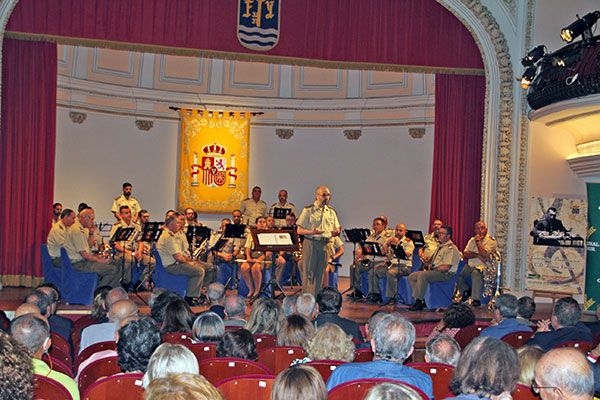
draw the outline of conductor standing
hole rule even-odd
[[[297,231],[299,235],[304,235],[305,239],[303,243],[302,252],[302,272],[303,292],[315,295],[320,291],[321,287],[322,277],[327,265],[328,259],[326,248],[331,237],[339,236],[341,229],[337,214],[335,210],[329,206],[331,195],[329,188],[320,185],[316,190],[315,202],[303,209],[297,222],[298,227]]]

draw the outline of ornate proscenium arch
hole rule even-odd
[[[519,270],[521,263],[520,247],[511,248],[508,244],[522,230],[519,225],[523,218],[516,216],[517,223],[515,227],[515,217],[510,215],[509,210],[516,196],[518,203],[524,202],[524,190],[525,173],[522,161],[519,165],[518,177],[520,182],[515,190],[511,186],[511,178],[515,164],[512,151],[513,89],[512,79],[513,73],[506,41],[499,25],[486,7],[482,5],[480,0],[436,0],[455,15],[472,34],[483,58],[486,78],[486,95],[484,131],[483,162],[481,181],[481,217],[489,221],[494,220],[495,234],[501,245],[503,255],[517,270],[512,274],[515,278],[515,283],[519,284],[521,274]],[[19,0],[5,0],[0,5],[0,40],[4,39],[6,25],[11,14]],[[372,68],[394,70],[415,70],[406,66],[362,64]],[[521,162],[526,153],[526,135],[521,134],[519,146]],[[243,54],[235,55],[228,53],[227,57],[244,59],[249,57]],[[303,63],[297,60],[283,58],[274,62],[284,62]],[[139,46],[132,44],[126,48],[147,49],[147,46]],[[219,54],[203,53],[204,56],[219,56]],[[111,43],[106,43],[106,47],[111,47]]]

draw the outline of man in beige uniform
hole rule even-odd
[[[470,276],[472,283],[472,290],[471,297],[473,306],[477,307],[481,305],[483,282],[483,271],[486,267],[486,263],[489,259],[491,254],[496,253],[497,244],[495,239],[489,235],[486,224],[482,221],[475,222],[475,236],[471,238],[467,244],[463,253],[463,257],[469,261],[463,270],[457,281],[458,287],[461,293],[468,291],[469,287],[466,282],[466,278]]]
[[[94,254],[90,252],[89,236],[94,234],[90,233],[90,229],[94,224],[94,211],[90,208],[86,208],[79,213],[78,220],[69,228],[67,238],[64,246],[74,269],[78,271],[89,272],[95,272],[98,276],[98,287],[105,286],[117,287],[119,285],[120,273],[119,268],[112,264],[109,259]]]
[[[256,227],[256,219],[261,216],[266,218],[268,214],[267,211],[267,205],[264,201],[260,200],[261,195],[262,191],[260,187],[256,186],[252,189],[252,197],[246,199],[241,202],[240,210],[243,215],[243,223],[251,227]]]
[[[123,269],[123,279],[122,283],[125,289],[127,290],[131,282],[131,273],[136,255],[134,247],[135,239],[141,231],[140,226],[132,222],[132,216],[131,211],[128,206],[124,205],[119,208],[119,213],[121,217],[120,221],[114,224],[109,234],[109,238],[112,239],[118,228],[134,228],[134,233],[130,236],[129,240],[124,242],[120,241],[114,242],[114,247],[116,251],[114,258],[114,263],[118,266]]]
[[[378,289],[376,290],[371,285],[374,281],[374,275],[372,276],[374,269],[378,267],[384,266],[385,256],[364,256],[362,253],[362,248],[358,247],[356,251],[354,263],[353,274],[354,293],[352,297],[359,299],[364,296],[360,289],[361,285],[361,274],[366,271],[369,271],[369,292],[367,298],[369,301],[376,302],[381,301],[381,296]],[[373,219],[371,234],[366,238],[365,242],[378,242],[382,249],[391,235],[387,228],[387,218],[379,216]]]
[[[311,205],[304,208],[297,222],[298,227],[297,232],[305,237],[302,249],[302,268],[303,292],[307,292],[315,295],[320,291],[322,282],[322,277],[327,265],[327,246],[331,237],[339,236],[341,229],[336,211],[328,205],[331,197],[330,190],[324,186],[319,186],[316,190],[316,195],[315,202]]]
[[[126,205],[130,208],[132,216],[132,221],[137,222],[138,214],[141,209],[139,202],[132,195],[132,186],[130,182],[125,182],[122,186],[123,194],[115,199],[112,206],[111,210],[117,220],[120,220],[119,210],[121,206]]]
[[[431,257],[430,261],[432,270],[423,270],[414,272],[409,275],[408,279],[411,286],[415,302],[409,309],[411,311],[422,311],[426,306],[424,299],[425,292],[427,288],[427,284],[431,282],[441,282],[450,280],[457,270],[461,257],[460,251],[452,241],[452,228],[448,226],[442,226],[439,230],[438,235],[439,245],[436,251]]]
[[[425,235],[424,239],[425,245],[419,249],[419,256],[423,264],[430,265],[431,258],[437,249],[439,242],[438,236],[439,230],[443,224],[442,220],[438,219],[434,219],[432,226],[432,229],[430,233]]]
[[[68,236],[68,231],[75,221],[76,215],[74,211],[70,209],[66,209],[61,212],[59,221],[52,226],[47,238],[47,245],[49,254],[55,267],[61,267],[60,251],[61,247],[64,247]]]
[[[386,296],[388,300],[387,304],[391,304],[396,302],[398,283],[398,276],[405,276],[410,274],[412,266],[412,255],[415,247],[413,242],[406,235],[406,228],[404,224],[396,224],[394,237],[388,239],[383,247],[383,251],[386,256],[387,261],[391,264],[389,265],[378,266],[374,271],[375,281],[369,284],[374,286],[373,290],[379,293],[378,279],[387,275],[386,292]],[[401,246],[406,254],[408,258],[400,260],[394,256],[393,251],[394,246]]]
[[[193,261],[190,257],[188,252],[177,234],[180,229],[177,215],[170,215],[165,222],[165,229],[156,244],[157,250],[164,266],[170,274],[181,275],[185,275],[190,277],[187,289],[187,295],[185,299],[190,305],[199,305],[201,301],[197,300],[201,293],[201,288],[207,266],[200,262]]]
[[[274,204],[270,207],[269,214],[270,216],[274,216],[274,212],[275,208],[280,208],[289,210],[287,214],[292,213],[296,216],[296,206],[292,203],[288,202],[288,193],[286,189],[281,189],[278,194],[278,198],[279,202]],[[284,217],[283,219],[275,219],[275,224],[277,228],[281,228],[286,225],[286,221]]]

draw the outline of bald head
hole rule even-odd
[[[37,318],[41,319],[47,322],[47,321],[46,317],[41,315],[39,308],[35,305],[30,303],[25,303],[21,305],[15,310],[15,318],[17,318],[24,315],[32,315]]]
[[[535,369],[535,380],[538,386],[543,387],[551,387],[547,389],[540,389],[540,394],[543,399],[559,399],[563,398],[574,399],[592,399],[594,391],[594,382],[593,373],[583,354],[577,350],[572,348],[558,348],[550,351],[541,357]]]
[[[78,214],[78,218],[81,224],[84,228],[89,228],[93,225],[95,216],[92,208],[85,208]]]
[[[331,198],[331,194],[329,188],[325,186],[320,186],[315,189],[316,200],[317,204],[321,206],[329,204],[330,198]]]
[[[129,300],[119,300],[112,305],[109,311],[109,317],[110,321],[119,323],[121,321],[129,317],[136,316],[138,315],[138,307],[133,301]]]
[[[108,309],[116,302],[122,300],[126,300],[129,298],[127,293],[123,288],[119,287],[115,288],[114,288],[109,291],[106,297],[106,305]]]

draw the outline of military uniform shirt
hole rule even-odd
[[[243,214],[243,218],[242,223],[249,225],[253,227],[256,225],[256,219],[261,216],[267,217],[267,205],[264,201],[260,200],[256,203],[252,198],[248,198],[241,202],[240,210]]]
[[[488,234],[481,240],[484,248],[489,254],[495,251],[497,246],[495,239]],[[468,251],[479,254],[478,247],[473,236],[468,242],[465,248],[465,252]],[[482,266],[485,264],[482,260],[477,257],[468,259],[468,266],[475,267]]]
[[[330,234],[340,226],[336,211],[331,207],[327,205],[320,207],[313,203],[312,205],[308,206],[303,209],[299,218],[298,217],[297,225],[307,230],[317,229],[323,231],[323,233],[318,235],[309,235],[309,238],[319,239],[317,238],[328,239],[333,236]]]
[[[67,239],[68,233],[69,228],[66,227],[63,222],[59,220],[56,224],[53,225],[48,235],[47,242],[48,251],[51,258],[56,258],[60,257],[60,248],[64,246]]]
[[[168,229],[164,229],[164,230],[156,244],[156,247],[159,254],[162,262],[164,266],[168,266],[172,264],[177,263],[173,255],[178,254],[183,254],[181,247],[181,242],[178,238],[176,233],[174,233]]]
[[[81,256],[80,252],[84,251],[90,254],[90,249],[88,241],[89,230],[85,228],[81,225],[79,221],[75,221],[68,231],[67,239],[64,246],[68,254],[69,259],[73,262],[83,261],[83,257]]]
[[[456,272],[461,258],[461,253],[453,242],[450,239],[448,242],[439,245],[439,250],[435,256],[433,263],[433,268],[443,265],[451,265],[450,272]]]
[[[433,233],[429,233],[431,234],[426,234],[424,238],[425,245],[423,248],[423,254],[424,258],[430,258],[435,252],[436,251],[439,244],[439,241],[434,237]]]
[[[114,200],[111,211],[117,213],[119,212],[120,207],[125,205],[129,206],[132,214],[132,218],[135,219],[138,213],[141,209],[139,202],[132,195],[128,200],[123,194]]]

